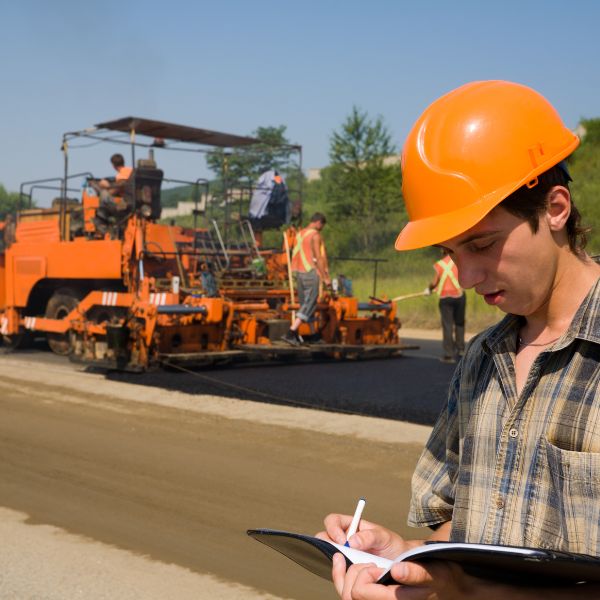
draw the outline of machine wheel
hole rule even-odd
[[[77,305],[79,301],[74,292],[70,290],[58,290],[50,299],[47,304],[45,316],[52,319],[62,319],[72,311]],[[70,331],[64,334],[50,333],[47,334],[48,344],[53,352],[59,355],[67,355],[71,353],[73,348],[73,335]]]
[[[32,341],[32,335],[29,331],[11,335],[4,335],[0,336],[0,354],[7,354],[16,351],[16,350],[28,347]]]

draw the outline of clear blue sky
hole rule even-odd
[[[365,0],[283,2],[267,0],[156,1],[23,0],[2,3],[0,47],[1,64],[0,129],[3,145],[0,180],[8,190],[17,190],[21,181],[62,175],[61,135],[67,131],[79,130],[105,120],[134,115],[245,135],[261,126],[286,124],[289,140],[304,147],[304,168],[325,166],[328,161],[329,139],[355,105],[374,116],[383,116],[399,149],[417,115],[436,97],[470,80],[501,78],[529,84],[552,101],[569,127],[574,128],[581,117],[600,117],[600,43],[597,32],[600,22],[600,1],[508,0],[497,1]],[[74,165],[97,174],[110,174],[106,149]],[[197,157],[197,176],[206,174],[203,158]]]

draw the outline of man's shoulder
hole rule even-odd
[[[600,277],[592,287],[584,300],[580,306],[571,324],[570,328],[577,337],[600,344]]]
[[[118,181],[121,181],[126,180],[130,178],[134,168],[125,166],[120,168],[115,179]]]

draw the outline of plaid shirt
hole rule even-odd
[[[600,279],[579,308],[569,328],[559,340],[536,358],[520,396],[516,390],[514,364],[519,317],[507,315],[500,323],[473,339],[464,358],[457,368],[451,384],[447,406],[440,416],[414,473],[412,501],[408,521],[411,526],[429,526],[452,520],[451,541],[538,547],[600,555]]]

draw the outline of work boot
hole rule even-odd
[[[293,346],[300,346],[303,342],[302,337],[295,331],[289,329],[284,336],[281,337],[282,340],[289,344]]]

